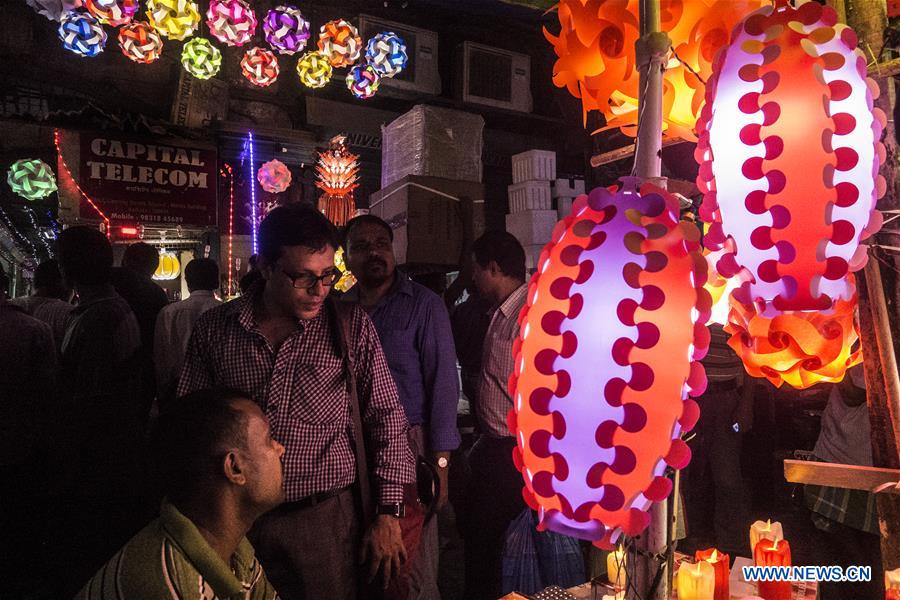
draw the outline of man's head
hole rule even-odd
[[[338,279],[340,274],[334,264],[334,255],[337,244],[337,234],[333,225],[318,210],[297,204],[278,207],[270,212],[261,224],[259,232],[260,252],[259,268],[265,280],[265,294],[279,309],[283,314],[299,319],[309,320],[317,316],[334,282]]]
[[[125,251],[122,260],[122,267],[134,271],[147,277],[151,277],[156,271],[159,265],[160,258],[158,250],[149,244],[142,242],[138,242],[128,246]]]
[[[474,261],[473,268],[473,282],[480,295],[489,301],[496,302],[501,300],[501,292],[514,284],[519,285],[525,281],[526,270],[524,249],[516,238],[508,232],[492,231],[484,234],[474,242],[472,248]]]
[[[190,292],[201,290],[213,291],[219,287],[219,270],[218,265],[214,260],[206,258],[192,259],[187,265],[184,272],[187,285]]]
[[[153,448],[155,461],[166,495],[177,504],[203,501],[204,495],[228,493],[252,514],[259,515],[283,502],[281,458],[285,448],[271,437],[268,421],[257,405],[242,392],[220,388],[214,388],[195,392],[179,399],[171,410],[161,414],[154,431]]]
[[[76,226],[64,230],[57,239],[57,256],[60,270],[66,282],[71,286],[88,285],[99,285],[109,283],[113,259],[112,248],[106,236],[98,230],[90,227],[82,226]]]
[[[350,220],[344,229],[343,244],[345,248],[348,268],[364,287],[377,287],[394,276],[396,265],[392,244],[393,232],[386,222],[374,215],[361,215]]]
[[[58,262],[54,259],[49,259],[40,264],[35,271],[34,278],[34,283],[36,295],[47,297],[60,299],[68,302],[71,298],[72,294],[72,290],[70,286],[66,285],[61,274]]]

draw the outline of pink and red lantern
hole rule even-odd
[[[266,87],[275,82],[279,74],[279,64],[277,58],[273,52],[259,47],[254,47],[246,52],[240,63],[243,76],[254,85],[262,87]]]
[[[258,171],[257,178],[263,190],[272,193],[278,193],[282,192],[288,188],[291,182],[292,176],[288,167],[276,158],[263,164]]]
[[[524,497],[539,514],[542,527],[610,548],[623,535],[637,535],[648,525],[650,503],[667,498],[672,482],[663,475],[667,465],[683,468],[691,455],[680,434],[692,428],[700,412],[691,398],[705,391],[706,379],[700,360],[708,349],[709,335],[705,325],[710,309],[710,296],[703,288],[707,270],[699,245],[699,231],[693,224],[679,222],[678,200],[663,190],[626,178],[620,190],[599,188],[577,199],[571,215],[558,223],[529,284],[528,300],[520,315],[521,333],[513,348],[516,366],[508,384],[515,404],[508,425],[518,441],[513,460],[525,477]]]
[[[93,15],[101,22],[116,27],[130,23],[139,8],[139,4],[138,0],[86,0],[86,6],[89,12]]]
[[[210,33],[220,41],[229,46],[241,46],[251,40],[257,27],[257,17],[245,0],[211,0],[207,12],[207,24],[210,29]]]

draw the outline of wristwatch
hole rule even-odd
[[[399,503],[385,504],[381,504],[376,507],[376,515],[388,515],[397,518],[401,518],[405,517],[405,506],[403,502],[397,502]]]
[[[449,459],[443,456],[438,458],[436,464],[438,468],[444,469],[448,467],[449,465]]]

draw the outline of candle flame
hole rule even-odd
[[[709,561],[713,563],[717,562],[718,560],[718,556],[717,549],[713,549],[711,556],[709,557]]]
[[[771,530],[771,520],[769,519],[767,519],[765,530],[767,531]]]
[[[696,564],[696,575],[699,577],[701,573],[701,564],[702,563],[698,562]]]

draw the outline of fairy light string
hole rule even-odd
[[[56,149],[59,163],[65,171],[68,176],[81,196],[98,214],[102,219],[104,223],[106,236],[109,238],[111,234],[110,227],[110,220],[102,210],[98,206],[82,189],[69,168],[61,151],[60,142],[59,129],[54,129],[54,142]]]

